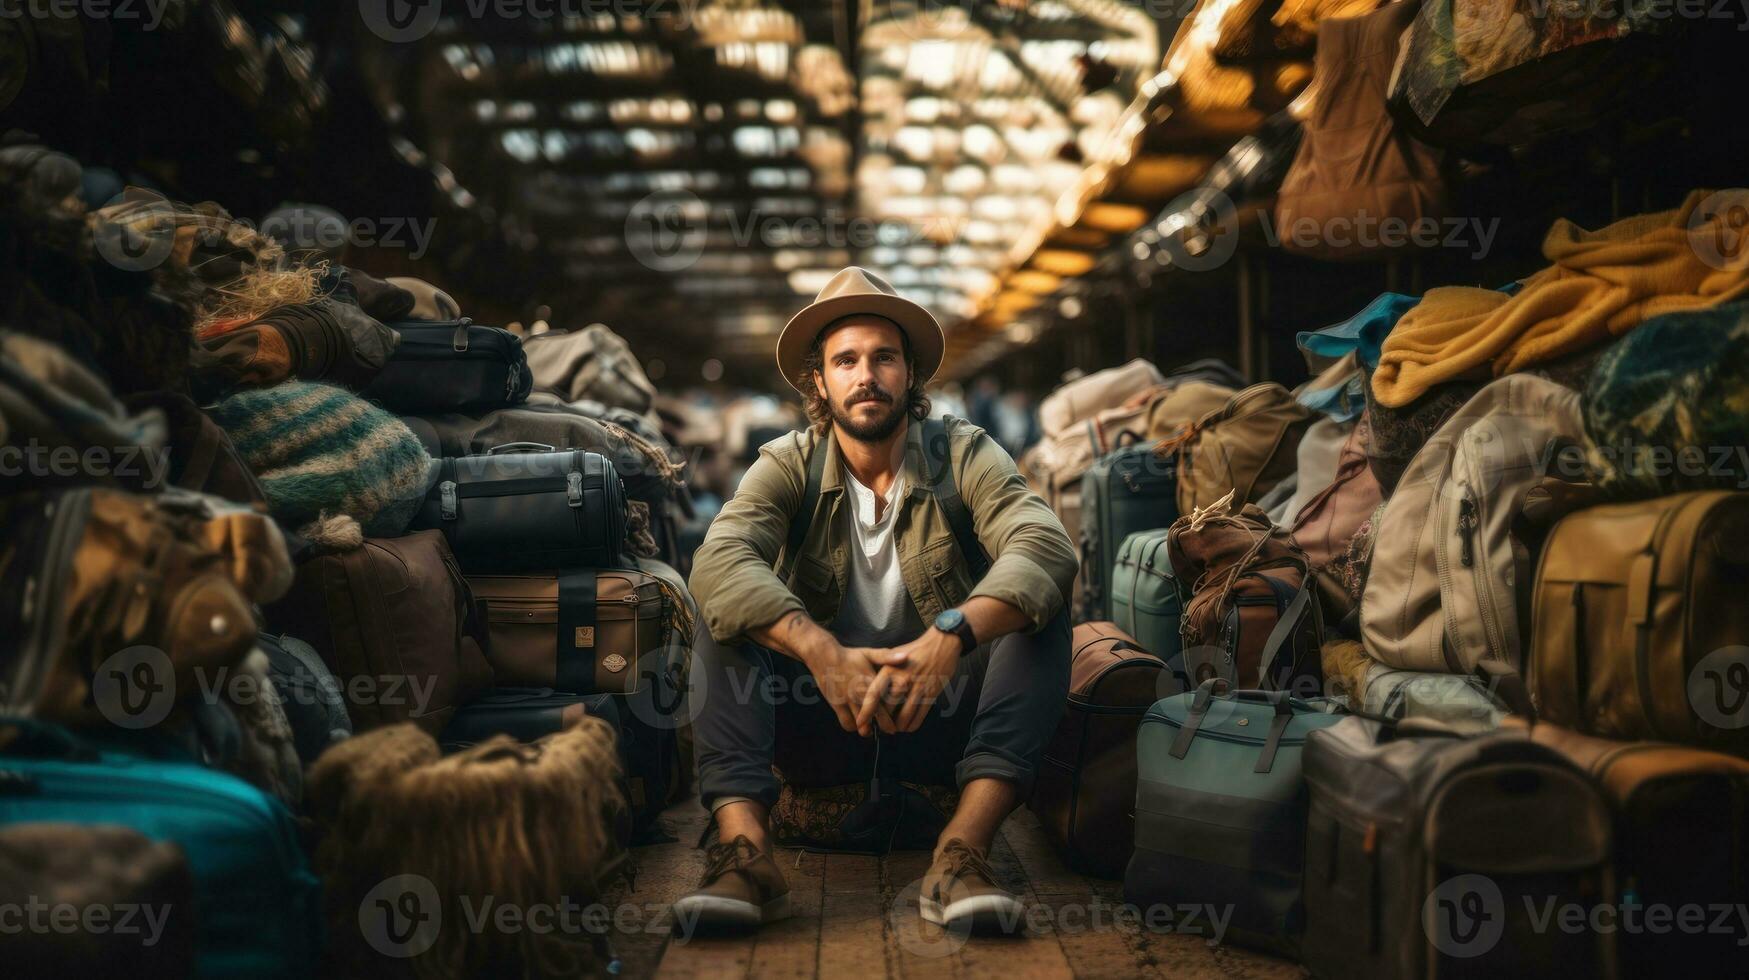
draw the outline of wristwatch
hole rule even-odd
[[[933,626],[942,632],[957,635],[961,642],[961,657],[975,649],[977,642],[970,624],[958,608],[943,611],[934,619]]]

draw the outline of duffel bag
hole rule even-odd
[[[1664,976],[1676,962],[1694,976],[1727,976],[1741,970],[1744,946],[1749,944],[1749,924],[1742,921],[1742,903],[1749,888],[1749,782],[1749,760],[1706,750],[1654,742],[1620,742],[1589,737],[1541,721],[1528,727],[1531,739],[1554,749],[1592,776],[1615,811],[1616,872],[1625,890],[1631,887],[1645,923],[1647,912],[1673,918],[1690,907],[1708,910],[1707,929],[1659,928],[1624,929],[1617,942],[1622,977]],[[1720,909],[1733,912],[1718,929]]]
[[[624,487],[612,464],[599,453],[577,450],[565,452],[509,452],[442,459],[438,477],[411,523],[414,529],[439,529],[468,574],[545,571],[567,568],[608,567],[623,563],[627,548],[627,508]],[[512,445],[500,450],[523,449]]]
[[[1044,436],[1052,436],[1064,431],[1076,423],[1090,418],[1102,411],[1122,405],[1136,395],[1163,383],[1165,379],[1155,365],[1143,358],[1137,358],[1123,365],[1095,372],[1062,385],[1040,403],[1038,411],[1040,427]]]
[[[1176,457],[1178,513],[1185,514],[1210,505],[1229,493],[1238,504],[1253,503],[1296,469],[1298,440],[1314,418],[1311,410],[1300,404],[1287,389],[1277,383],[1261,383],[1233,394],[1222,407],[1208,413],[1177,433],[1163,439],[1156,451],[1163,457]]]
[[[1224,499],[1207,510],[1181,516],[1167,532],[1166,554],[1186,601],[1181,626],[1182,653],[1188,678],[1196,685],[1217,677],[1246,687],[1307,692],[1321,686],[1322,614],[1305,558],[1285,532],[1273,525],[1254,504],[1234,513],[1226,512],[1229,501]]]
[[[1607,801],[1591,779],[1553,749],[1506,730],[1466,738],[1442,728],[1408,722],[1391,725],[1353,716],[1309,736],[1303,759],[1309,804],[1305,836],[1303,961],[1320,980],[1419,980],[1436,977],[1613,976],[1610,952],[1614,933],[1559,927],[1574,906],[1590,915],[1599,906],[1621,907],[1613,864],[1612,818]]]
[[[510,686],[544,687],[568,694],[629,693],[640,689],[645,657],[663,656],[670,613],[665,592],[654,577],[641,571],[583,569],[543,575],[469,576],[469,584],[477,601],[483,605],[490,638],[486,651],[498,683]]]
[[[1224,680],[1206,681],[1195,690],[1159,701],[1142,718],[1138,734],[1135,850],[1124,877],[1124,900],[1141,908],[1197,906],[1231,912],[1227,939],[1288,954],[1302,926],[1301,871],[1305,853],[1306,798],[1300,759],[1309,735],[1342,721],[1332,702],[1292,698],[1284,691],[1231,690]]]
[[[531,404],[477,414],[443,413],[402,418],[433,458],[457,457],[490,454],[502,447],[522,446],[544,451],[589,450],[606,456],[624,483],[628,499],[652,502],[669,500],[678,490],[680,479],[676,465],[669,459],[665,448],[617,425],[599,420],[568,406]]]
[[[195,949],[194,977],[282,977],[288,980],[314,975],[323,940],[320,886],[306,861],[293,815],[277,801],[232,775],[187,761],[164,761],[103,750],[47,723],[18,722],[0,725],[0,787],[0,827],[46,823],[121,826],[181,848],[193,877],[193,905],[168,910],[172,935],[192,921]],[[104,968],[126,967],[130,975],[141,962],[138,951]]]
[[[465,318],[435,322],[406,321],[390,325],[401,340],[393,355],[373,380],[359,391],[360,395],[400,415],[500,409],[526,402],[532,387],[532,377],[520,338],[506,329],[477,325]]]
[[[1159,458],[1150,446],[1129,446],[1102,456],[1084,475],[1081,488],[1080,577],[1083,616],[1097,621],[1111,617],[1110,585],[1119,547],[1134,532],[1168,526],[1177,516],[1172,461]]]
[[[1093,622],[1073,628],[1070,688],[1064,713],[1045,751],[1029,805],[1070,865],[1080,871],[1105,878],[1120,878],[1133,848],[1134,829],[1133,802],[1136,792],[1136,733],[1142,716],[1157,700],[1182,692],[1180,684],[1161,658],[1145,650],[1109,622]]]
[[[367,539],[355,550],[312,558],[299,567],[291,592],[264,611],[271,631],[295,631],[309,643],[343,686],[354,730],[361,732],[384,725],[411,720],[432,733],[441,731],[458,706],[492,685],[492,670],[481,649],[485,633],[476,613],[474,599],[441,533],[424,531],[397,538]]]
[[[1743,597],[1749,578],[1749,495],[1731,491],[1703,491],[1583,509],[1561,519],[1545,543],[1534,585],[1527,678],[1541,718],[1589,734],[1616,738],[1668,740],[1741,752],[1749,751],[1749,607]]]
[[[655,388],[626,341],[605,325],[596,323],[574,332],[552,331],[530,338],[526,347],[534,381],[542,389],[553,393],[566,402],[588,399],[641,414],[648,412],[654,403]]]
[[[1114,626],[1136,641],[1141,648],[1160,658],[1181,681],[1184,677],[1180,633],[1183,610],[1181,591],[1165,552],[1167,532],[1163,529],[1136,532],[1126,537],[1119,548],[1112,572],[1111,604]]]
[[[59,930],[15,921],[7,930],[7,976],[23,980],[62,977],[96,977],[112,973],[123,962],[128,976],[137,980],[169,980],[194,974],[194,884],[186,859],[175,843],[151,840],[131,828],[42,821],[0,827],[0,895],[43,903],[46,912],[64,904],[80,910],[99,909],[118,918],[115,928]]]

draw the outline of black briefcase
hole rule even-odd
[[[505,451],[526,449],[547,450],[551,447],[521,444],[501,447],[492,454],[443,458],[437,482],[428,492],[411,529],[440,529],[463,570],[469,574],[548,571],[564,568],[596,568],[620,566],[627,561],[627,507],[624,487],[612,464],[601,454],[585,451]]]
[[[388,363],[360,393],[361,397],[378,403],[396,414],[407,414],[498,409],[526,402],[534,382],[519,338],[508,330],[475,324],[464,318],[458,320],[425,322],[412,321],[390,324],[401,340]]]

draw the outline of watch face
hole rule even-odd
[[[963,613],[957,609],[951,609],[943,612],[936,618],[934,625],[945,632],[952,632],[958,629],[964,619]]]

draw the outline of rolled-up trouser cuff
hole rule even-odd
[[[1000,779],[1017,785],[1023,799],[1029,796],[1036,773],[1033,767],[1015,758],[991,750],[975,751],[964,757],[955,767],[955,776],[958,787],[963,790],[967,783],[975,779],[988,778]]]

